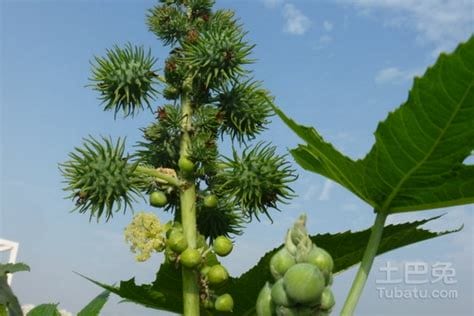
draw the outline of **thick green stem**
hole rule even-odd
[[[361,264],[354,280],[348,296],[341,312],[341,315],[346,316],[351,316],[354,312],[361,295],[369,274],[381,240],[387,214],[380,212],[377,215],[373,226],[372,226],[370,238],[364,253]]]
[[[162,180],[169,184],[179,187],[183,185],[183,184],[177,177],[166,174],[154,169],[142,166],[137,166],[135,170],[136,172],[154,177],[157,179]]]
[[[181,193],[180,198],[181,221],[186,239],[187,239],[188,247],[195,248],[197,235],[196,218],[196,191],[194,183],[187,183]],[[184,316],[198,316],[200,312],[199,288],[197,271],[182,267],[183,290]],[[183,118],[182,127],[183,132],[180,147],[180,157],[187,157],[191,141],[189,133],[191,129],[192,109],[189,99],[187,95],[183,95],[181,100],[182,114]]]

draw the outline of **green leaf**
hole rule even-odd
[[[104,291],[96,297],[83,308],[77,315],[78,316],[99,316],[100,312],[107,301],[109,297],[110,293],[111,292],[107,290],[105,291]]]
[[[21,309],[21,306],[17,298],[14,294],[7,281],[7,273],[11,273],[21,271],[28,271],[29,267],[24,264],[16,263],[18,264],[0,264],[0,306],[6,306],[9,312],[9,316],[23,316],[23,313]]]
[[[182,296],[181,271],[168,263],[161,265],[155,281],[149,285],[136,285],[134,279],[121,282],[119,287],[111,286],[86,278],[92,282],[116,294],[129,301],[152,308],[178,313],[182,313]],[[217,294],[230,293],[235,300],[234,315],[252,315],[258,293],[266,281],[273,280],[269,268],[269,262],[272,255],[283,246],[281,246],[270,251],[261,258],[257,265],[237,278],[232,278],[222,287],[217,290]],[[338,273],[360,262],[370,234],[370,228],[365,230],[357,232],[348,231],[336,234],[323,234],[310,237],[314,243],[330,252],[335,264],[334,273]],[[384,253],[410,244],[444,235],[456,231],[432,232],[419,227],[441,216],[413,222],[394,225],[390,225],[385,228],[378,254]],[[214,311],[212,315],[220,315]],[[210,313],[208,310],[202,313]]]
[[[28,312],[26,316],[61,316],[57,308],[58,304],[43,304],[37,306],[30,311]]]
[[[299,125],[275,107],[275,111],[294,132],[307,143],[290,151],[297,163],[307,170],[320,174],[342,185],[372,206],[377,211],[385,213],[395,213],[429,209],[474,203],[474,165],[463,164],[474,148],[474,36],[461,45],[451,54],[442,54],[434,66],[428,69],[421,78],[416,78],[407,101],[394,111],[389,114],[385,121],[379,124],[375,133],[375,144],[365,158],[355,161],[339,152],[331,144],[324,141],[314,128]]]
[[[8,263],[6,264],[0,264],[0,275],[4,275],[8,273],[12,273],[24,271],[30,271],[30,267],[27,265],[23,263]]]
[[[1,304],[0,305],[0,316],[8,316],[6,306]]]

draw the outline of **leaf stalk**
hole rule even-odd
[[[351,316],[354,312],[363,290],[365,285],[379,247],[382,236],[385,223],[388,214],[384,212],[378,212],[374,223],[372,227],[370,237],[359,268],[343,307],[341,313],[342,316]]]

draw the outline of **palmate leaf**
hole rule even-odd
[[[104,284],[87,278],[92,282],[118,295],[128,301],[143,305],[147,307],[162,310],[178,313],[182,313],[182,286],[181,271],[171,264],[165,263],[160,268],[155,281],[151,284],[136,285],[134,279],[123,281],[117,287]],[[270,251],[261,258],[257,265],[237,278],[230,278],[226,285],[220,288],[216,293],[229,293],[235,298],[234,315],[253,315],[256,301],[259,291],[267,281],[272,280],[272,276],[269,269],[269,262],[271,257],[281,246]],[[334,273],[341,272],[360,262],[370,234],[370,228],[362,231],[354,232],[348,231],[336,234],[326,234],[311,236],[312,241],[320,247],[330,251],[335,264]],[[404,246],[457,231],[432,232],[419,227],[441,216],[413,222],[386,226],[384,231],[378,255]],[[220,315],[214,311],[203,310],[202,314]]]
[[[290,151],[297,163],[307,170],[320,174],[335,181],[348,189],[372,206],[377,211],[385,213],[405,212],[474,203],[474,165],[463,164],[474,148],[474,36],[461,45],[451,54],[442,54],[434,66],[428,69],[421,78],[416,78],[412,89],[406,102],[388,116],[386,120],[378,125],[375,135],[376,141],[370,152],[363,159],[354,161],[341,153],[323,139],[314,128],[302,126],[286,116],[282,111],[275,107],[275,111],[292,130],[307,143]]]

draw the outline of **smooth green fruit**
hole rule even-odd
[[[150,205],[156,207],[161,207],[165,206],[168,202],[167,197],[165,193],[161,191],[155,191],[151,193],[149,199]]]
[[[210,194],[204,197],[204,206],[207,208],[213,208],[217,207],[218,203],[218,199],[216,195],[214,194]]]
[[[202,259],[200,252],[198,250],[190,248],[188,248],[182,252],[180,258],[181,264],[186,267],[189,268],[193,268],[197,266],[201,263]]]
[[[289,252],[286,248],[281,248],[277,253],[273,255],[270,261],[270,270],[274,278],[277,280],[283,277],[287,270],[296,263],[295,259]]]
[[[215,302],[215,308],[217,311],[226,312],[230,312],[233,310],[234,304],[233,299],[231,295],[226,293],[218,297]]]
[[[318,302],[321,295],[325,287],[325,282],[324,277],[320,270],[314,265],[307,263],[298,263],[288,269],[284,276],[284,287],[289,298],[298,303],[312,305]]]
[[[276,315],[281,316],[318,316],[320,315],[316,309],[311,307],[302,306],[298,307],[294,307],[288,308],[290,307],[279,306],[276,311]]]
[[[256,306],[256,310],[257,316],[270,316],[274,315],[275,306],[274,306],[271,295],[272,288],[269,283],[270,282],[266,282],[266,283],[259,293],[257,300]]]
[[[330,278],[333,270],[334,264],[333,260],[330,254],[325,250],[321,248],[314,246],[310,252],[304,257],[304,262],[312,264],[318,267],[319,269],[324,275],[326,284],[330,284]]]
[[[170,233],[169,237],[166,242],[167,246],[172,250],[177,253],[180,253],[184,251],[188,246],[188,244],[184,235],[179,229],[173,229]]]
[[[211,267],[207,274],[207,276],[209,283],[215,285],[220,284],[224,282],[228,279],[229,276],[227,271],[222,265],[218,264]]]
[[[224,236],[219,236],[214,240],[213,245],[213,249],[216,254],[223,257],[226,256],[232,251],[233,247],[232,241],[228,238]]]
[[[211,268],[210,266],[203,266],[205,267],[201,268],[200,273],[202,276],[207,276],[207,275]]]
[[[194,163],[190,160],[187,158],[183,157],[178,160],[178,165],[181,171],[188,173],[192,172],[194,169]]]
[[[321,295],[320,302],[320,308],[324,310],[330,310],[335,304],[335,299],[333,294],[330,288],[328,287],[326,287],[322,293]]]
[[[284,280],[283,279],[279,279],[272,287],[271,292],[271,297],[274,304],[283,306],[290,307],[294,305],[294,303],[288,296],[286,292],[283,284]]]
[[[202,302],[202,304],[205,309],[209,309],[210,310],[214,308],[214,304],[211,300],[207,299],[206,300]]]

